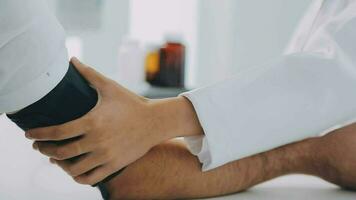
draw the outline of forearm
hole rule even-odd
[[[205,191],[210,191],[212,196],[233,193],[242,191],[258,184],[284,175],[296,173],[310,174],[314,174],[315,170],[312,164],[315,158],[312,149],[314,146],[314,139],[307,140],[291,144],[266,152],[249,157],[236,161],[230,163],[211,171],[205,172],[197,172],[201,180],[194,179],[193,184],[195,184],[192,188],[199,188],[201,181],[209,183],[204,191],[200,191],[199,195],[203,195]]]
[[[174,98],[165,99],[157,100],[152,100],[150,104],[151,109],[151,113],[155,116],[153,118],[154,130],[154,135],[160,138],[162,142],[178,137],[200,135],[205,134],[193,106],[189,100],[184,97],[176,97]]]
[[[345,66],[334,60],[315,54],[310,54],[304,53],[284,56],[261,67],[251,69],[222,82],[184,94],[193,104],[204,130],[205,136],[201,143],[203,148],[192,146],[202,161],[204,170],[218,167],[229,162],[260,153],[284,145],[308,138],[317,136],[327,130],[331,130],[344,125],[355,119],[356,94],[351,92],[356,85],[356,79],[344,70]],[[331,83],[329,77],[333,77],[337,83]],[[181,134],[196,134],[189,131]],[[175,131],[167,131],[168,135]]]
[[[264,153],[233,162],[213,170],[206,172],[202,172],[200,163],[195,156],[191,155],[183,143],[171,142],[162,144],[154,148],[144,157],[128,167],[121,176],[118,177],[108,184],[109,191],[111,191],[112,199],[158,199],[199,198],[217,196],[242,191],[262,182],[269,180],[282,175],[293,173],[304,173],[311,174],[315,171],[309,163],[313,158],[311,154],[305,153],[310,151],[313,141],[309,140],[285,146],[265,153]]]

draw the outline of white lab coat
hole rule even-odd
[[[284,55],[262,66],[256,67],[240,73],[236,77],[208,87],[182,94],[192,102],[205,133],[205,136],[185,138],[192,153],[198,156],[203,165],[203,170],[209,170],[239,159],[272,149],[285,144],[320,135],[352,123],[356,122],[356,0],[317,0],[312,5],[302,21]]]

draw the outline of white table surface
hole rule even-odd
[[[49,164],[48,160],[36,152],[32,150],[32,143],[23,137],[23,132],[6,119],[5,116],[0,116],[0,200],[76,200],[97,200],[101,199],[100,195],[97,189],[76,184],[70,177],[53,165]],[[324,182],[316,178],[304,176],[288,176],[271,181],[256,187],[248,191],[229,196],[212,199],[219,200],[299,200],[356,200],[356,193],[343,191],[332,185]]]

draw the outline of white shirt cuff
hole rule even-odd
[[[218,145],[223,145],[225,141],[219,141],[219,137],[216,137],[216,134],[213,132],[216,127],[214,129],[214,124],[209,123],[207,122],[213,119],[205,119],[210,117],[201,111],[207,106],[200,98],[205,98],[204,95],[199,95],[199,99],[196,98],[195,91],[187,92],[180,95],[183,96],[190,100],[193,105],[196,112],[204,130],[205,136],[193,136],[185,137],[184,139],[190,152],[198,157],[199,160],[202,164],[202,170],[207,171],[215,168],[220,166],[223,161],[218,159],[222,157],[211,153],[220,153]],[[214,118],[211,115],[210,118]]]

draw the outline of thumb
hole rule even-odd
[[[96,88],[99,89],[107,82],[107,78],[103,75],[92,68],[82,63],[76,57],[72,57],[74,58],[71,58],[71,62],[83,77],[92,85]]]

